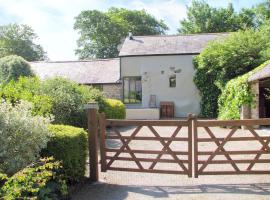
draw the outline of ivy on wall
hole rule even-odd
[[[253,70],[243,75],[231,80],[226,84],[225,88],[220,96],[218,101],[219,113],[218,118],[223,120],[240,119],[240,114],[242,105],[246,105],[251,106],[254,104],[254,93],[253,93],[249,83],[248,82],[249,77],[253,74],[264,68],[266,65],[270,64],[270,60],[269,60]]]
[[[210,42],[206,48],[194,59],[194,64],[196,71],[194,78],[194,82],[199,90],[201,95],[201,117],[215,118],[218,117],[218,100],[221,93],[225,88],[227,82],[252,70],[261,64],[270,59],[270,29],[266,27],[263,27],[259,30],[248,30],[232,33],[222,39],[217,40]]]

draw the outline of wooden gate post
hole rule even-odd
[[[189,113],[187,117],[189,119],[187,119],[189,124],[188,125],[188,177],[192,177],[193,165],[192,167],[193,163],[192,150],[193,147],[192,146],[192,134],[193,136],[192,127],[192,121],[194,117],[195,116],[191,113]]]
[[[95,182],[99,180],[98,160],[98,116],[97,110],[98,112],[98,104],[94,103],[90,103],[85,106],[86,111],[87,109],[88,128],[88,132],[89,156],[90,174],[89,172],[90,177],[90,181],[91,181]]]
[[[197,120],[197,116],[194,116],[193,121],[193,142],[194,140],[193,144],[194,148],[193,146],[194,150],[193,152],[194,156],[194,177],[197,178],[198,178],[198,133]]]

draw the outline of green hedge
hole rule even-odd
[[[62,174],[62,171],[60,162],[56,162],[51,158],[45,158],[36,163],[31,166],[27,167],[13,175],[12,177],[8,178],[4,176],[5,181],[3,185],[0,189],[0,197],[7,200],[20,199],[49,199],[54,200],[66,198],[68,194],[68,190],[67,185]]]
[[[87,134],[82,128],[78,128],[70,126],[60,125],[49,125],[49,129],[53,135],[48,143],[47,148],[42,151],[41,156],[53,156],[57,160],[59,160],[63,162],[64,173],[69,183],[78,182],[84,177],[86,168],[87,146]]]
[[[106,116],[106,118],[111,119],[124,119],[126,115],[125,105],[119,100],[113,99],[104,99],[103,101],[99,102],[99,110],[100,112],[104,112]]]
[[[248,78],[253,74],[262,69],[268,64],[270,64],[270,61],[268,61],[251,71],[230,81],[226,84],[225,88],[220,96],[218,101],[219,105],[219,113],[218,118],[220,119],[227,120],[240,119],[240,114],[241,106],[244,105],[252,106],[254,102],[254,95],[252,91],[248,82]]]

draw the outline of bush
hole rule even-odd
[[[15,174],[7,180],[2,188],[2,194],[3,198],[8,200],[17,199],[51,199],[53,200],[62,199],[66,197],[68,193],[67,187],[66,183],[61,174],[61,166],[59,162],[55,162],[51,157],[46,159],[42,159],[37,163],[31,166],[27,167]]]
[[[1,196],[1,189],[5,182],[8,180],[8,176],[7,175],[0,172],[0,198]]]
[[[220,95],[218,103],[219,103],[219,119],[227,120],[231,120],[240,119],[240,112],[241,108],[243,105],[252,106],[254,102],[254,95],[252,91],[248,82],[248,78],[253,74],[262,69],[268,64],[270,64],[270,61],[268,61],[251,71],[228,82],[221,95]]]
[[[39,116],[31,116],[31,104],[24,102],[22,102],[14,107],[9,103],[1,102],[0,105],[0,158],[0,171],[10,175],[15,173],[24,167],[36,160],[39,153],[42,148],[46,147],[47,142],[49,139],[50,133],[47,127],[50,121],[49,119]]]
[[[18,80],[20,76],[33,76],[34,74],[32,71],[30,66],[27,61],[25,61],[22,57],[13,55],[11,56],[7,56],[0,59],[0,83],[5,84],[12,80]]]
[[[104,99],[103,101],[99,102],[99,110],[100,112],[104,112],[106,116],[106,118],[111,119],[124,119],[126,115],[125,106],[120,100],[112,99]]]
[[[85,113],[84,106],[90,99],[90,89],[85,86],[81,86],[76,83],[63,78],[57,78],[49,79],[44,82],[42,87],[42,91],[44,95],[46,95],[50,97],[52,101],[52,109],[51,114],[54,115],[54,124],[62,124],[75,126],[80,127],[86,127],[87,122]]]
[[[18,81],[13,80],[6,84],[7,85],[2,85],[0,88],[0,96],[7,101],[13,103],[11,104],[15,104],[20,101],[23,100],[30,102],[33,104],[32,114],[35,115],[49,116],[50,113],[52,108],[52,102],[50,97],[41,93],[41,84],[40,80],[36,77],[20,77]]]
[[[58,125],[49,125],[49,129],[53,135],[48,143],[47,148],[42,151],[42,156],[53,156],[54,158],[63,162],[64,172],[66,177],[69,182],[76,182],[83,178],[85,174],[86,167],[87,147],[87,133],[83,129],[70,126]]]
[[[200,91],[202,99],[201,102],[201,114],[205,117],[217,117],[218,109],[218,98],[228,81],[240,75],[242,75],[250,71],[270,58],[269,44],[270,45],[269,31],[265,30],[254,31],[251,30],[241,31],[232,34],[223,40],[213,41],[195,58],[195,63],[196,73],[194,79],[195,84]]]

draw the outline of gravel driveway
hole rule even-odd
[[[178,175],[156,174],[146,173],[126,172],[108,171],[105,173],[100,173],[100,177],[101,181],[98,183],[85,185],[77,194],[74,194],[72,199],[85,200],[93,199],[94,200],[149,200],[153,199],[157,200],[161,199],[180,200],[186,199],[191,200],[195,199],[208,200],[222,200],[226,199],[231,200],[270,200],[270,175],[233,175],[199,176],[199,178],[189,178],[185,175]],[[232,142],[225,146],[226,150],[236,149],[247,150],[257,150],[261,147],[261,143],[245,141],[246,143]],[[143,141],[134,141],[129,144],[132,149],[145,149],[160,150],[162,147],[159,142]],[[173,132],[175,128],[169,127],[155,127],[158,132],[161,136],[170,136]],[[228,134],[229,129],[215,128],[211,128],[215,135],[221,137]],[[186,150],[187,144],[172,143],[170,147],[174,150]],[[134,166],[134,163],[123,161],[115,164],[115,166],[127,167]],[[112,148],[119,148],[121,142],[114,140],[108,142],[108,146]],[[206,147],[215,150],[216,146],[214,144],[202,143],[199,148],[203,149]],[[121,129],[122,135],[131,135],[133,128]],[[151,133],[145,128],[140,131],[140,136],[149,136]],[[247,135],[249,132],[242,130],[238,130],[235,136]],[[175,163],[170,163],[165,165],[170,169],[176,169]],[[187,134],[187,129],[182,129],[179,137],[183,136]],[[262,135],[270,135],[270,131],[257,131]],[[231,169],[231,165],[222,165],[222,170]],[[270,164],[263,164],[261,167],[270,169]],[[202,137],[210,137],[201,131]],[[248,155],[244,158],[253,158],[255,155]],[[264,159],[270,159],[270,155],[265,155]],[[246,168],[244,164],[238,168]],[[162,165],[156,167],[162,169]]]

